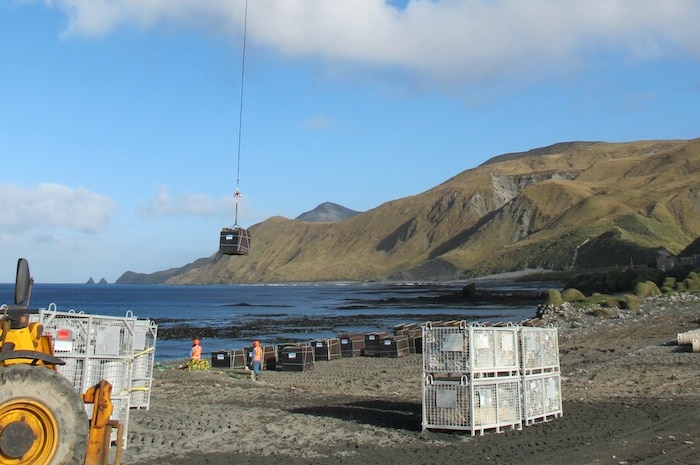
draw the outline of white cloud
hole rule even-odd
[[[235,203],[233,195],[229,198],[212,199],[205,195],[196,193],[186,193],[173,197],[166,187],[162,186],[148,204],[140,208],[139,213],[142,217],[185,217],[189,216],[208,217],[212,217],[229,215],[234,211]]]
[[[319,58],[335,64],[351,64],[383,70],[399,70],[447,82],[461,82],[478,79],[538,77],[553,72],[570,72],[598,52],[618,54],[627,59],[653,59],[669,54],[687,54],[700,59],[700,34],[695,22],[700,15],[700,3],[695,0],[469,0],[413,0],[400,2],[380,0],[251,0],[248,7],[250,39],[290,57]],[[46,0],[49,5],[58,5],[69,17],[68,35],[102,36],[122,27],[150,28],[160,25],[176,25],[228,33],[240,38],[245,0]]]
[[[210,7],[214,7],[214,12],[221,9],[225,2],[219,1],[176,0],[172,1],[163,0],[45,0],[46,3],[57,6],[66,13],[69,18],[69,24],[65,32],[66,35],[101,36],[107,34],[120,27],[129,26],[147,29],[159,23],[175,23],[186,24],[191,21],[195,24],[206,16],[206,12]]]
[[[0,227],[12,233],[22,232],[31,230],[51,228],[63,228],[90,233],[98,233],[103,231],[108,227],[110,219],[117,209],[117,205],[110,197],[91,192],[83,187],[73,188],[51,183],[44,183],[28,188],[12,184],[0,185]]]

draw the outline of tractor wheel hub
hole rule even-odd
[[[31,448],[36,438],[30,426],[23,421],[18,421],[10,424],[3,428],[0,434],[0,452],[5,456],[13,459],[17,459],[25,455]]]

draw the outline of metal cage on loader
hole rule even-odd
[[[133,361],[139,355],[150,354],[150,350],[135,352],[134,339],[148,344],[148,334],[136,339],[128,335],[130,328],[143,332],[151,329],[135,323],[130,327],[130,319],[114,324],[106,320],[91,321],[98,324],[92,328],[76,323],[76,313],[59,328],[53,328],[48,320],[44,323],[41,316],[42,310],[28,309],[32,282],[27,261],[21,257],[18,261],[13,305],[1,305],[0,313],[0,465],[107,465],[113,457],[112,465],[120,465],[128,417],[123,415],[125,406],[127,414],[130,399]],[[83,340],[95,345],[82,357],[68,357],[73,351],[66,350],[68,340],[75,342]],[[74,380],[67,377],[71,368],[82,367],[81,376],[73,370]],[[119,350],[118,355],[110,353],[95,357],[99,350]],[[110,458],[110,450],[114,442],[118,446]],[[53,321],[61,321],[55,311],[52,315]],[[117,369],[127,365],[131,367],[127,370]]]

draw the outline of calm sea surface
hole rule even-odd
[[[254,327],[260,334],[242,334],[232,337],[201,337],[205,355],[217,350],[235,349],[251,345],[253,339],[260,339],[264,345],[290,341],[308,341],[313,339],[334,337],[343,332],[364,332],[393,329],[396,324],[421,323],[432,320],[456,319],[472,321],[518,321],[535,316],[536,309],[533,305],[513,304],[481,304],[471,307],[442,304],[429,298],[452,291],[458,292],[463,285],[373,284],[235,285],[199,286],[88,284],[47,284],[35,283],[32,289],[30,308],[47,308],[53,303],[58,311],[72,311],[109,316],[125,316],[129,310],[140,319],[150,319],[158,323],[159,334],[156,345],[156,359],[161,361],[187,358],[192,338],[199,328]],[[0,303],[13,304],[13,284],[0,284]],[[186,328],[185,335],[161,337],[167,328]]]

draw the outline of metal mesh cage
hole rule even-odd
[[[513,429],[522,429],[520,394],[520,379],[507,378],[492,380],[472,380],[466,375],[459,380],[435,380],[430,374],[424,378],[423,389],[423,429],[446,429],[470,431],[472,435],[489,431],[499,432],[506,428]]]
[[[560,375],[558,372],[549,374],[528,376],[523,379],[523,417],[527,425],[548,420],[562,415],[562,401],[561,390]]]
[[[104,379],[112,385],[112,394],[113,412],[110,419],[119,421],[122,425],[124,437],[122,447],[126,448],[126,440],[128,428],[128,414],[133,399],[135,408],[148,408],[150,400],[150,392],[154,366],[157,325],[149,320],[138,320],[129,310],[123,318],[72,312],[58,312],[54,304],[50,304],[49,309],[40,309],[39,320],[43,326],[45,334],[51,337],[55,355],[65,361],[65,365],[57,365],[57,371],[69,380],[80,394]],[[92,404],[85,404],[87,416],[92,416]],[[112,430],[112,440],[116,439],[117,430]]]
[[[473,425],[473,430],[483,433],[485,430],[494,429],[498,431],[505,427],[521,429],[522,425],[520,397],[520,379],[498,379],[486,381],[474,381],[471,385]]]
[[[423,353],[423,428],[467,430],[474,434],[492,430],[499,432],[505,428],[522,428],[523,423],[528,425],[563,415],[559,369],[557,329],[514,326],[487,326],[463,322],[429,323],[422,325]]]
[[[519,371],[518,342],[518,327],[489,327],[469,326],[470,354],[470,367],[472,372],[490,373],[494,372],[503,375],[517,375]]]
[[[468,335],[465,324],[454,326],[435,326],[428,323],[423,326],[422,340],[423,344],[423,368],[426,373],[460,374],[470,372]]]
[[[553,371],[558,370],[559,366],[558,334],[556,328],[546,328],[524,327],[521,330],[521,338],[522,366],[524,374],[535,374],[539,372]]]
[[[459,381],[445,381],[435,380],[429,375],[424,378],[423,389],[423,409],[422,422],[423,428],[466,430],[472,429],[469,415],[470,409],[470,402],[469,385],[465,377]]]

